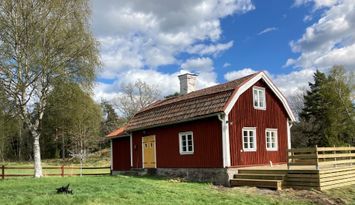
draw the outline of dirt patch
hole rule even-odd
[[[328,205],[345,205],[349,203],[343,199],[339,198],[334,198],[320,191],[314,190],[302,190],[286,189],[278,191],[276,191],[268,189],[261,189],[253,187],[235,187],[230,189],[235,190],[237,190],[244,193],[251,194],[266,195],[275,197],[284,198],[295,200],[309,201],[315,204]],[[216,187],[216,189],[222,191],[225,189],[220,187]]]

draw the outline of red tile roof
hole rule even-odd
[[[155,127],[167,124],[171,124],[213,114],[216,114],[223,111],[226,104],[240,85],[256,75],[256,73],[233,81],[199,90],[180,96],[168,98],[154,103],[138,112],[128,123],[127,127],[127,131],[137,130],[151,127]]]
[[[107,135],[107,137],[112,138],[122,136],[126,134],[126,126],[122,127],[121,127],[113,131]]]

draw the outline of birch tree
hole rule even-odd
[[[48,95],[52,88],[53,83],[58,79],[78,83],[90,87],[94,79],[95,73],[95,69],[99,64],[97,44],[90,30],[89,22],[90,12],[88,0],[71,0],[67,1],[55,0],[2,0],[0,3],[0,84],[4,87],[7,97],[14,102],[16,109],[24,124],[31,134],[33,139],[33,149],[35,173],[34,177],[41,177],[42,173],[40,143],[40,127],[44,112],[46,108]]]
[[[155,87],[148,84],[143,81],[139,80],[138,79],[135,83],[131,83],[123,84],[121,86],[122,91],[121,95],[114,100],[114,103],[116,107],[123,114],[126,119],[130,119],[132,117],[141,109],[146,107],[160,98],[160,94],[159,90]]]

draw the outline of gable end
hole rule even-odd
[[[286,99],[281,92],[273,83],[269,77],[263,72],[261,72],[256,75],[241,85],[240,85],[238,89],[235,90],[231,97],[228,101],[225,106],[224,112],[228,115],[232,109],[234,105],[242,94],[251,87],[262,78],[264,81],[273,92],[278,98],[281,102],[288,115],[288,116],[291,121],[295,121],[296,120],[292,111]]]

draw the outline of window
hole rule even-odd
[[[260,87],[259,87],[253,87],[253,104],[255,109],[266,109],[265,91],[265,89]]]
[[[256,151],[256,128],[243,128],[242,130],[243,150],[246,151]]]
[[[273,129],[267,128],[266,131],[266,149],[269,151],[277,151],[278,149],[278,140],[277,129]]]
[[[183,132],[179,133],[179,138],[180,150],[180,154],[193,154],[194,152],[193,135],[193,133],[191,132]]]

